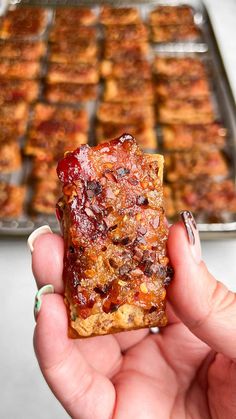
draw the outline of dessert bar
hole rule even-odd
[[[71,83],[73,80],[73,83],[78,83],[91,84],[98,83],[99,79],[98,62],[79,62],[75,64],[67,63],[49,63],[48,67],[47,80],[50,83],[57,83],[66,82]]]
[[[104,6],[101,11],[100,14],[99,19],[102,24],[107,25],[125,25],[136,24],[141,22],[139,14],[138,9],[134,7],[122,7],[118,8],[106,6]]]
[[[65,295],[69,320],[69,336],[74,338],[98,335],[153,326],[165,326],[167,321],[165,311],[166,284],[170,281],[170,269],[166,252],[166,243],[168,231],[164,216],[162,182],[163,157],[157,155],[150,157],[141,152],[132,136],[124,135],[118,139],[95,147],[83,146],[68,155],[58,163],[58,175],[63,184],[63,196],[58,203],[58,216],[61,222],[65,245],[64,267],[63,274],[65,286]]]
[[[203,177],[220,178],[225,177],[229,174],[229,169],[226,160],[224,156],[220,151],[216,150],[205,150],[203,154],[201,151],[189,152],[184,152],[182,153],[176,152],[166,155],[165,159],[166,163],[166,177],[169,182],[175,182],[181,179],[184,180],[193,180],[199,177]]]
[[[191,7],[186,5],[179,5],[175,6],[173,5],[169,6],[165,5],[167,6],[159,6],[152,10],[149,16],[149,20],[151,24],[156,25],[180,25],[193,23],[193,11]]]
[[[162,126],[163,145],[165,150],[179,150],[179,151],[183,150],[187,151],[193,149],[203,149],[211,147],[221,148],[225,146],[226,140],[227,131],[219,122],[215,122],[211,124],[197,125],[166,125]]]
[[[26,190],[25,186],[12,185],[4,182],[0,182],[0,218],[13,218],[22,216],[23,209],[24,199],[25,201]]]
[[[96,84],[89,84],[67,83],[54,83],[50,84],[46,84],[44,92],[44,95],[47,100],[52,103],[59,103],[76,104],[80,102],[84,102],[96,99],[97,95],[98,87]]]

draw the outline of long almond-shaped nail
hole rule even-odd
[[[36,294],[35,298],[34,309],[34,313],[35,321],[37,321],[37,317],[41,308],[42,304],[42,296],[46,294],[54,293],[54,286],[51,284],[47,284],[40,288]]]
[[[51,228],[47,225],[46,225],[39,227],[39,228],[32,232],[28,238],[27,243],[29,248],[31,252],[31,254],[34,250],[34,243],[37,238],[41,235],[45,234],[46,233],[52,233],[52,232]]]
[[[193,216],[191,212],[189,211],[182,211],[180,214],[181,217],[186,230],[191,253],[194,260],[198,265],[201,261],[202,259],[201,252],[201,246],[197,225]]]

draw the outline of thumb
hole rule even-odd
[[[41,308],[37,318],[37,322],[34,335],[34,345],[37,358],[44,377],[55,395],[62,404],[72,418],[91,419],[110,418],[112,410],[114,409],[115,393],[114,388],[110,380],[105,376],[96,370],[88,363],[80,349],[80,341],[67,338],[67,329],[68,327],[66,309],[62,296],[57,294],[43,295]]]
[[[191,213],[185,210],[182,214],[182,222],[177,223],[170,228],[168,243],[168,250],[170,259],[175,272],[173,281],[168,291],[169,299],[177,315],[181,320],[191,331],[195,335],[210,346],[214,350],[222,353],[232,359],[236,359],[236,294],[230,291],[220,282],[215,279],[208,271],[206,266],[201,260],[201,250],[200,241],[195,221]]]

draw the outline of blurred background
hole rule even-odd
[[[147,41],[146,32],[140,24],[131,36],[138,36],[133,46],[121,51],[119,40],[127,34],[112,29],[103,21],[103,40],[93,38],[96,25],[93,14],[97,15],[98,8],[92,8],[92,14],[81,13],[83,28],[80,32],[81,39],[70,39],[70,29],[75,23],[71,17],[69,25],[63,12],[55,16],[51,10],[18,15],[10,12],[0,20],[0,276],[1,313],[0,378],[1,397],[0,418],[7,419],[64,419],[68,416],[49,390],[42,377],[34,355],[32,340],[34,326],[33,307],[36,288],[31,271],[31,257],[26,245],[26,236],[36,226],[49,222],[53,228],[57,228],[53,213],[59,190],[55,174],[56,161],[65,151],[87,141],[92,144],[119,134],[125,127],[139,137],[140,145],[144,150],[154,152],[158,149],[167,155],[166,193],[167,212],[172,220],[179,209],[187,206],[194,211],[203,230],[203,256],[213,274],[231,289],[236,291],[236,245],[235,222],[236,202],[234,181],[236,136],[235,125],[236,71],[236,31],[235,26],[236,0],[206,0],[205,3],[233,93],[231,98],[207,22],[203,22],[204,12],[197,0],[192,2],[195,18],[194,23],[181,24],[182,17],[177,15],[178,22],[163,25],[162,14],[150,14],[155,8],[154,2],[138,8],[142,20],[150,23],[151,41]],[[196,62],[177,65],[165,63],[153,57],[166,57],[168,50],[170,57],[192,57],[192,51],[204,54],[204,68]],[[119,113],[119,102],[127,101],[127,88],[133,109],[139,103],[133,120],[129,103],[125,110],[129,120],[113,121]],[[145,55],[151,44],[153,64],[151,68],[145,61]],[[195,85],[189,82],[189,76],[195,72],[202,74]],[[139,61],[139,77],[133,77],[132,63]],[[183,76],[179,84],[170,73],[173,68]],[[129,73],[128,81],[134,79],[133,84],[121,82],[124,70]],[[120,58],[128,63],[125,69],[119,66]],[[150,115],[150,106],[155,122],[147,122]],[[199,103],[198,111],[190,103]],[[7,4],[0,1],[0,10]],[[152,74],[153,86],[148,82]],[[196,156],[204,157],[201,163]],[[216,235],[210,232],[216,228]],[[27,20],[33,24],[26,25]]]

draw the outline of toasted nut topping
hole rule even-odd
[[[118,283],[120,286],[125,286],[126,284],[126,282],[121,280],[119,280]]]
[[[166,266],[167,265],[169,261],[167,257],[163,257],[159,259],[159,261],[162,265]]]
[[[140,288],[141,291],[145,294],[149,293],[148,292],[148,290],[146,284],[146,283],[141,283]]]
[[[164,300],[166,296],[166,289],[164,289],[162,290],[161,299]]]
[[[113,163],[110,163],[108,162],[103,165],[106,169],[107,168],[111,169],[113,167]]]
[[[65,186],[64,186],[63,190],[64,194],[70,196],[72,194],[74,194],[74,186],[72,185],[67,185]]]
[[[95,218],[95,215],[93,211],[89,208],[85,208],[85,213],[90,217]]]
[[[91,269],[92,270],[87,270],[85,271],[85,275],[90,278],[92,278],[95,274],[96,273],[95,270]]]
[[[146,189],[148,185],[148,182],[147,181],[144,181],[140,182],[140,183],[143,189]]]

